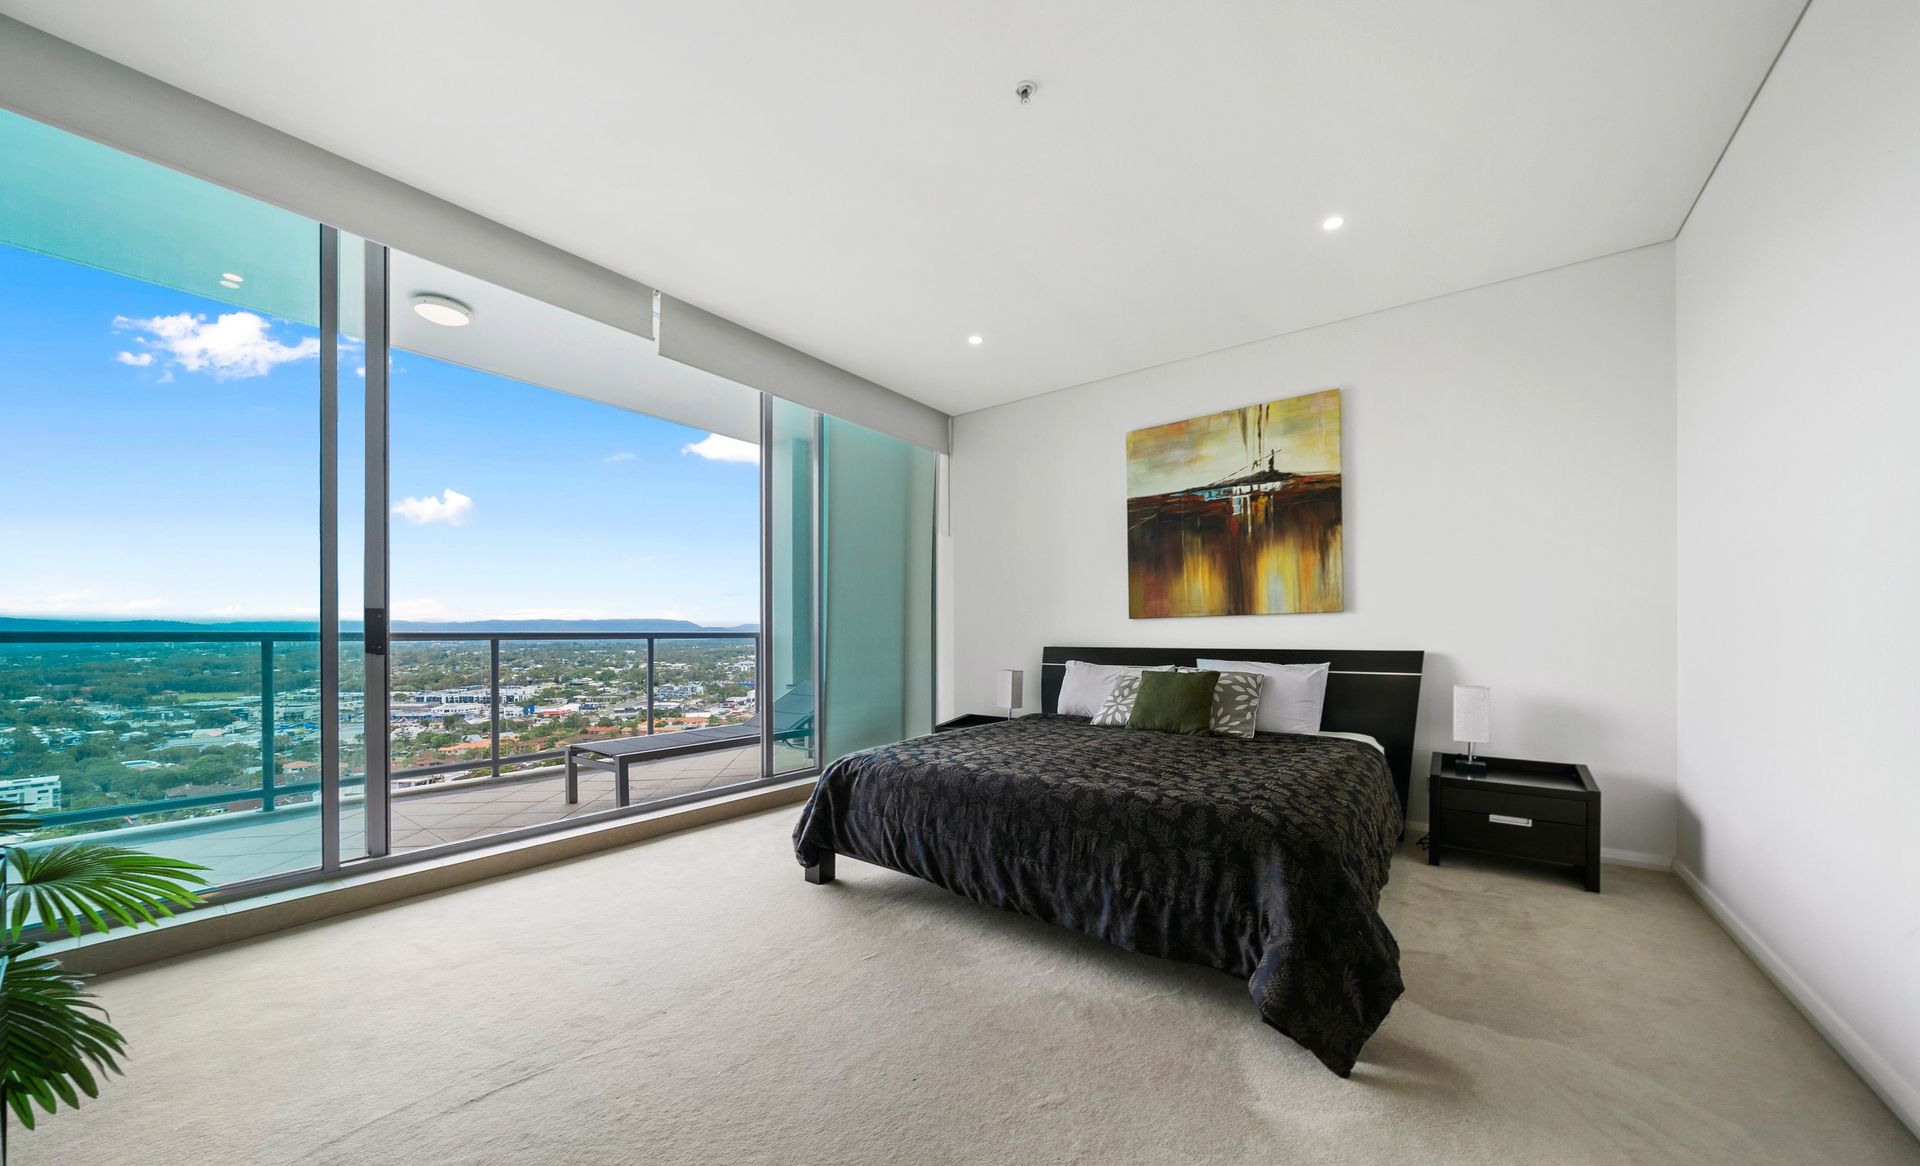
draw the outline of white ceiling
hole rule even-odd
[[[817,0],[813,3],[642,3],[605,0],[153,4],[147,0],[0,0],[3,12],[664,290],[946,411],[963,412],[1381,308],[1672,238],[1804,0],[1210,0]],[[1026,77],[1041,83],[1033,104],[1020,107],[1012,88]],[[1348,225],[1331,235],[1319,223],[1337,212]]]

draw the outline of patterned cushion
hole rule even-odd
[[[1214,691],[1211,713],[1210,730],[1213,735],[1249,738],[1254,737],[1263,678],[1259,674],[1222,671]]]
[[[1090,721],[1094,726],[1126,728],[1139,692],[1142,677],[1138,672],[1116,678],[1112,692]]]
[[[1212,705],[1210,731],[1214,736],[1253,737],[1263,678],[1255,673],[1221,672]],[[1138,695],[1141,677],[1137,673],[1118,678],[1107,700],[1090,720],[1094,726],[1127,728]],[[1165,668],[1156,670],[1195,671],[1189,668]]]

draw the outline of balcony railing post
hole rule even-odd
[[[274,641],[264,636],[260,642],[261,689],[260,718],[262,769],[261,781],[262,811],[274,811],[276,798],[275,783],[276,776],[275,741],[276,719],[274,681]]]
[[[501,773],[501,679],[500,659],[501,641],[497,636],[490,639],[489,693],[491,709],[491,736],[490,761],[492,777],[497,779]]]
[[[647,656],[646,735],[653,735],[655,731],[655,693],[655,668],[656,646],[655,638],[650,635],[646,639]]]

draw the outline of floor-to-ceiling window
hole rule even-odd
[[[42,814],[41,840],[88,832],[207,864],[217,886],[270,881],[808,772],[850,751],[928,730],[932,716],[932,453],[664,357],[645,332],[595,321],[8,113],[0,113],[0,483],[11,502],[0,514],[0,794]],[[602,746],[631,758],[624,782],[590,753],[573,790],[562,779],[568,747]]]
[[[317,510],[320,225],[11,114],[0,112],[0,491],[8,500],[0,512],[0,797],[33,805],[53,836],[118,829],[147,847],[210,862],[226,881],[298,871],[321,861],[316,800],[320,765]],[[225,823],[272,815],[273,845],[240,839]]]

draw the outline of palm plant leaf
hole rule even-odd
[[[17,939],[29,920],[36,917],[49,930],[78,934],[86,924],[104,931],[110,918],[128,926],[155,922],[159,917],[172,915],[174,906],[189,906],[202,900],[192,888],[206,883],[198,872],[208,869],[197,864],[94,843],[73,842],[31,851],[14,847],[7,854],[14,875],[7,889],[6,940]]]
[[[38,819],[26,810],[24,804],[12,801],[0,800],[0,835],[12,835],[29,833],[38,827]]]
[[[0,950],[0,1091],[15,1116],[30,1130],[35,1124],[34,1103],[50,1114],[62,1103],[75,1107],[81,1095],[98,1097],[98,1073],[120,1071],[116,1057],[124,1053],[123,1037],[108,1023],[105,1012],[82,987],[82,977],[64,972],[53,959],[32,955],[36,944],[10,943]]]

